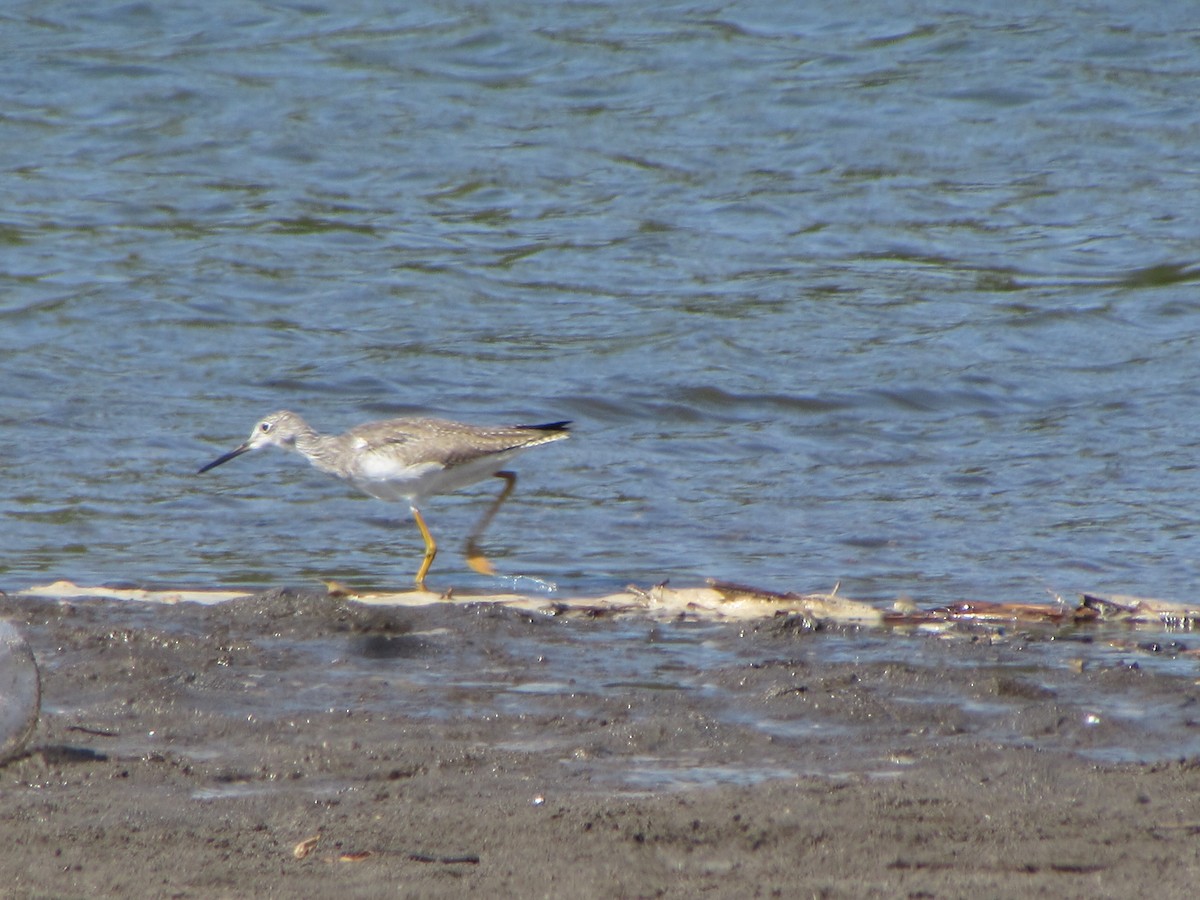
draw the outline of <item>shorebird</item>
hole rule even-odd
[[[425,578],[438,548],[418,508],[425,498],[456,490],[491,476],[502,478],[506,485],[470,533],[467,544],[467,563],[478,573],[491,575],[495,570],[479,549],[477,541],[515,487],[516,474],[501,467],[519,454],[535,446],[567,438],[569,421],[513,426],[479,426],[433,418],[396,418],[362,424],[340,435],[319,434],[294,412],[278,411],[258,421],[247,441],[199,469],[199,475],[252,450],[273,446],[301,453],[315,468],[350,482],[372,497],[389,501],[407,500],[425,544],[424,558],[414,580],[418,588],[425,591]]]

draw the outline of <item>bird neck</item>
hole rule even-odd
[[[320,470],[340,475],[336,462],[339,455],[339,436],[321,434],[308,427],[296,436],[294,442],[295,449],[309,460],[312,465]]]

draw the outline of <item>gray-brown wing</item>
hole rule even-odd
[[[522,449],[568,437],[567,422],[561,422],[538,426],[480,426],[434,418],[397,418],[363,424],[350,430],[343,436],[359,453],[392,457],[403,465],[417,465],[423,463],[437,463],[447,468],[517,449]]]

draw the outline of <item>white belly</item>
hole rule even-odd
[[[494,474],[502,468],[504,463],[520,451],[494,455],[448,468],[438,463],[430,462],[409,466],[399,466],[385,457],[363,458],[352,480],[357,487],[372,497],[390,501],[406,500],[415,506],[422,498],[453,491],[477,482]]]

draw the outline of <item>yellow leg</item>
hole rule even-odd
[[[426,590],[425,583],[425,577],[436,555],[437,547],[436,543],[428,529],[419,510],[414,505],[411,509],[414,518],[424,540],[425,546],[424,558],[415,578],[416,586],[422,591]]]
[[[495,569],[479,548],[477,543],[484,531],[491,523],[500,508],[514,490],[517,478],[515,473],[507,471],[496,472],[494,476],[503,479],[506,483],[504,488],[478,522],[473,529],[468,538],[466,547],[467,563],[476,572],[487,575],[495,575]]]

